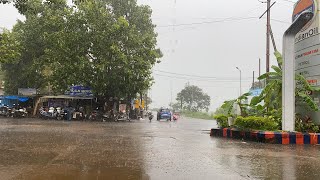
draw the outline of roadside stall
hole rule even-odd
[[[14,106],[19,105],[26,107],[27,107],[28,103],[29,104],[31,103],[27,101],[29,101],[32,99],[28,97],[17,96],[11,95],[9,97],[9,95],[7,96],[2,96],[0,97],[1,101],[1,106],[6,106],[10,107],[10,108]]]
[[[73,118],[76,119],[74,115],[74,113],[78,112],[79,111],[84,111],[81,113],[88,114],[92,111],[94,98],[92,97],[78,97],[67,95],[60,95],[58,96],[46,96],[40,97],[36,105],[35,110],[32,115],[36,115],[38,110],[42,107],[49,108],[65,108],[74,109],[72,115]]]

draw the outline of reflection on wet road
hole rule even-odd
[[[295,146],[271,145],[218,138],[211,138],[206,130],[216,126],[215,121],[188,119],[183,118],[177,122],[142,121],[109,123],[47,121],[31,119],[0,119],[0,179],[22,179],[30,180],[57,179],[61,180],[70,179],[113,179],[117,180],[128,179],[140,179],[144,180],[155,179],[179,179],[183,180],[190,179],[318,179],[320,175],[320,146]]]

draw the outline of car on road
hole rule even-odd
[[[172,114],[171,111],[167,108],[160,108],[157,114],[157,119],[158,121],[162,119],[165,119],[169,121],[170,120],[171,122],[172,118]]]

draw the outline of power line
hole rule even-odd
[[[271,21],[273,21],[286,24],[291,24],[291,22],[284,21],[271,18]]]
[[[221,80],[217,79],[193,79],[190,77],[184,77],[172,76],[161,74],[154,73],[154,75],[165,77],[177,79],[191,81],[189,80],[195,81],[210,82],[214,82],[219,83],[217,82],[226,83],[237,83],[240,81],[235,79],[233,80],[227,80],[219,79]],[[251,80],[242,80],[245,82],[251,82]]]
[[[215,80],[238,80],[238,78],[236,77],[230,77],[232,79],[228,79],[229,77],[221,77],[205,76],[196,75],[184,74],[171,72],[159,70],[153,70],[161,73],[173,74],[171,75],[185,76],[189,78],[191,77],[196,78],[210,79]],[[243,79],[248,79],[250,78],[251,80],[251,77],[247,77]]]
[[[289,0],[281,0],[283,1],[292,3],[296,3],[296,2]]]
[[[197,22],[191,23],[177,24],[167,25],[157,26],[158,27],[162,27],[160,28],[167,27],[176,27],[183,26],[198,25],[207,24],[220,23],[224,22],[239,21],[243,20],[254,19],[258,17],[243,17],[241,18],[234,18],[219,20],[211,21]]]
[[[243,18],[229,19],[210,21],[197,22],[189,23],[176,24],[166,25],[156,26],[160,28],[175,27],[185,26],[200,25],[208,24],[221,23],[228,22],[241,21],[246,20],[257,19],[260,17],[241,17]],[[270,19],[273,21],[281,23],[290,24],[292,23],[276,19]]]
[[[193,30],[197,28],[198,27],[194,27],[195,26],[191,27],[188,27],[180,29],[173,31],[162,32],[158,32],[158,34],[162,35],[174,33],[184,31]],[[272,21],[276,22],[290,25],[292,23],[290,22],[289,22],[281,20],[271,18],[271,22]]]

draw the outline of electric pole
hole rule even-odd
[[[261,59],[259,57],[259,78],[261,76]],[[259,81],[259,88],[262,88],[261,82],[260,78]]]
[[[255,71],[253,71],[253,78],[252,85],[252,89],[255,89]]]
[[[270,70],[270,29],[271,31],[270,24],[270,19],[271,15],[270,11],[272,7],[276,2],[275,2],[271,4],[271,0],[267,0],[266,2],[261,2],[263,3],[267,3],[267,10],[258,18],[261,19],[266,13],[267,15],[266,36],[266,72],[269,72]]]
[[[270,70],[270,4],[271,0],[267,0],[267,25],[266,40],[266,72],[268,73]]]

